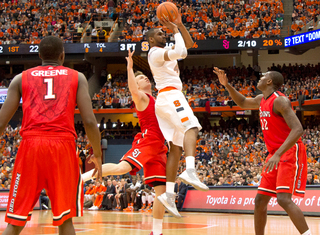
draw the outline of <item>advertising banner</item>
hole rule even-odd
[[[7,93],[8,89],[6,88],[4,89],[0,89],[0,104],[3,104],[7,97]]]
[[[7,209],[9,197],[9,190],[1,190],[0,193],[0,211],[5,211]],[[40,209],[39,200],[38,200],[34,208],[35,209]],[[28,200],[27,197],[26,200]]]
[[[3,104],[7,97],[7,95],[8,89],[6,88],[0,88],[0,104]],[[20,100],[20,103],[22,103],[22,97]]]
[[[188,189],[183,206],[183,211],[197,211],[218,212],[241,213],[254,213],[255,198],[257,191],[257,187],[245,187],[210,187],[210,190],[206,192],[199,191],[192,188]],[[315,215],[320,216],[320,187],[308,187],[304,198],[297,197],[293,196],[294,203],[298,205],[304,213],[306,215]],[[279,205],[276,198],[272,197],[268,205],[268,213],[271,214],[287,214]]]

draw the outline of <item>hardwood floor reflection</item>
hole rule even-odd
[[[212,213],[181,213],[183,217],[179,220],[166,214],[164,220],[164,226],[163,235],[194,235],[203,234],[226,235],[254,234],[253,221],[253,215],[230,214]],[[122,235],[148,235],[152,228],[152,214],[134,212],[134,213],[98,211],[85,211],[83,217],[79,218],[74,218],[74,223],[77,233],[83,235],[101,235],[105,234]],[[33,211],[32,219],[27,224],[21,235],[53,234],[58,234],[58,229],[52,225],[52,216],[51,211]],[[266,235],[298,235],[299,233],[295,228],[287,216],[268,216],[268,221],[266,229]],[[320,225],[318,217],[307,217],[307,221],[313,235],[314,234],[320,234]],[[6,224],[4,221],[5,212],[0,212],[0,233],[4,231]]]

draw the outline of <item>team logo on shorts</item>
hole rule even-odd
[[[139,149],[134,149],[133,153],[132,151],[132,156],[135,158],[139,156],[141,153]]]
[[[301,185],[301,180],[300,179],[298,180],[297,189],[300,189]]]

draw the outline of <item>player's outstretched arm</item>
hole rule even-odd
[[[183,24],[181,18],[181,9],[180,7],[178,16],[174,23],[176,24],[181,33],[187,49],[192,48],[192,47],[194,44],[194,42],[190,34]]]
[[[132,57],[134,53],[134,50],[132,53],[130,49],[128,51],[128,57],[126,57],[127,63],[127,67],[128,85],[129,89],[132,96],[132,98],[135,103],[136,109],[139,111],[141,111],[145,109],[149,102],[149,98],[148,97],[144,92],[140,91],[134,74],[133,67],[133,61]]]
[[[292,147],[299,139],[302,136],[303,132],[303,128],[298,118],[292,109],[291,103],[288,98],[283,96],[280,96],[276,98],[274,102],[273,111],[277,114],[282,116],[291,130],[286,140],[269,160],[266,164],[265,169],[266,172],[272,171],[274,167],[277,169],[278,164],[282,155]]]
[[[87,81],[85,77],[82,73],[79,73],[78,78],[77,102],[77,105],[80,111],[81,116],[83,121],[86,133],[91,144],[93,149],[93,155],[91,158],[95,165],[95,170],[93,174],[94,176],[98,171],[98,179],[102,180],[102,167],[101,154],[102,156],[101,147],[101,142],[100,144],[101,139],[99,130],[97,126],[97,122],[92,109],[92,105],[88,90],[88,85]]]
[[[13,80],[12,80],[8,89],[7,96],[7,97],[0,111],[0,135],[4,130],[6,126],[16,111],[19,105],[21,97],[22,74],[18,74],[20,75],[15,76]]]
[[[259,108],[261,100],[263,96],[264,95],[259,95],[254,98],[247,98],[240,93],[233,87],[228,83],[228,79],[224,70],[222,70],[216,67],[215,66],[213,71],[218,77],[220,82],[228,91],[230,95],[235,102],[238,106],[244,109],[255,109]]]
[[[187,54],[187,50],[184,39],[183,38],[179,31],[179,30],[176,24],[171,22],[167,19],[165,18],[161,18],[163,19],[159,20],[161,24],[172,30],[174,35],[175,40],[175,44],[174,49],[170,50],[166,50],[164,54],[164,59],[165,61],[169,61],[173,60],[182,59],[186,58]]]

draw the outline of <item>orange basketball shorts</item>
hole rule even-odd
[[[166,182],[166,166],[167,158],[166,154],[167,152],[167,148],[164,143],[157,138],[154,138],[151,133],[148,132],[147,134],[138,133],[135,137],[131,149],[124,155],[120,161],[124,160],[130,163],[134,167],[130,173],[131,175],[135,175],[143,166],[144,169],[144,175],[145,183],[153,187],[153,182]]]
[[[18,151],[13,171],[8,204],[5,220],[8,223],[18,226],[24,226],[31,217],[34,206],[39,199],[40,194],[43,188],[47,191],[51,204],[53,216],[53,225],[57,226],[61,225],[64,221],[72,217],[83,215],[83,186],[76,154],[76,146],[74,137],[69,134],[49,135],[49,133],[25,134]]]
[[[295,195],[295,196],[304,197],[305,193],[306,184],[307,178],[307,157],[305,147],[303,143],[297,143],[285,153],[281,156],[277,171],[275,168],[269,173],[263,172],[261,182],[258,188],[258,193],[275,197],[277,193],[287,193]],[[272,153],[267,157],[266,162],[272,157]]]

